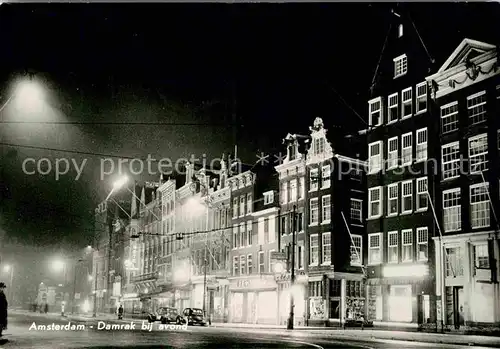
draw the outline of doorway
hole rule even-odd
[[[453,297],[454,297],[453,301],[454,305],[453,304],[454,320],[455,328],[457,329],[465,324],[464,313],[464,290],[462,286],[455,286],[454,288]]]

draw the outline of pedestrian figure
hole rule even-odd
[[[44,309],[44,313],[47,314],[48,312],[48,303],[45,303]]]
[[[120,305],[118,309],[118,319],[123,319],[123,314],[124,310],[123,305],[120,304]]]
[[[0,337],[2,336],[2,332],[7,329],[7,312],[8,304],[4,290],[7,286],[2,282],[0,282]]]

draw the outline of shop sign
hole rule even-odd
[[[239,288],[248,288],[250,285],[250,281],[246,279],[242,280],[238,280],[236,284],[236,287]]]
[[[234,280],[231,285],[232,290],[233,289],[258,289],[275,288],[277,287],[276,282],[272,279],[265,279],[257,278],[255,279],[244,279]]]

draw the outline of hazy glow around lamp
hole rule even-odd
[[[15,91],[15,97],[18,104],[21,110],[32,111],[39,111],[43,107],[44,101],[44,96],[43,89],[40,85],[33,81],[29,80],[27,81],[21,81],[17,87]]]
[[[52,267],[54,271],[59,272],[63,270],[64,268],[64,262],[60,260],[56,260],[52,262]]]

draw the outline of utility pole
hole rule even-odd
[[[288,323],[287,328],[289,330],[294,330],[294,301],[292,289],[294,285],[295,279],[295,248],[296,240],[295,242],[296,236],[296,205],[293,206],[292,226],[291,233],[292,233],[291,256],[291,272],[290,295],[290,311]]]

